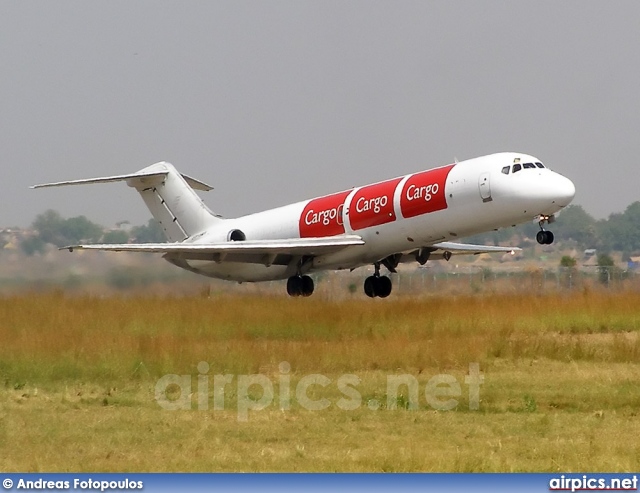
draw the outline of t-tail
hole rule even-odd
[[[161,225],[168,240],[172,242],[180,242],[207,229],[223,219],[211,212],[194,190],[209,191],[212,187],[200,181],[178,172],[172,164],[165,162],[159,162],[132,174],[59,182],[32,186],[32,188],[39,188],[124,181],[139,192],[152,215]]]

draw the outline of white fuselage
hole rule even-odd
[[[234,219],[226,219],[188,241],[210,243],[228,241],[231,231],[240,230],[247,240],[263,240],[287,238],[322,237],[350,234],[360,235],[366,244],[347,248],[337,252],[316,257],[304,267],[306,272],[330,269],[349,269],[379,261],[388,256],[445,241],[457,241],[466,236],[531,221],[538,215],[550,216],[569,204],[575,193],[575,188],[569,179],[542,166],[536,157],[520,153],[498,153],[380,182]],[[294,274],[292,265],[217,262],[204,260],[187,260],[189,269],[208,276],[237,281],[258,281],[284,279]],[[517,164],[521,167],[514,171]]]

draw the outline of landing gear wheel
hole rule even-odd
[[[375,289],[376,279],[374,276],[370,276],[365,279],[364,284],[364,291],[367,296],[371,298],[375,297],[376,295]]]
[[[307,297],[312,295],[314,291],[314,283],[313,279],[309,276],[305,275],[301,277],[301,284],[302,288],[301,293],[302,296]]]
[[[386,276],[377,276],[373,275],[366,278],[364,284],[364,291],[367,296],[371,298],[377,297],[384,298],[388,297],[392,290],[392,283],[390,279]]]
[[[554,240],[554,236],[552,232],[550,231],[549,231],[542,230],[538,232],[536,236],[536,240],[539,244],[546,245],[552,244]]]
[[[376,293],[380,298],[384,298],[388,297],[391,293],[392,289],[392,283],[389,277],[385,276],[380,277],[375,280],[377,281],[375,289]]]
[[[287,292],[289,296],[296,297],[302,295],[302,278],[299,276],[293,276],[288,278],[287,283]]]
[[[287,292],[290,296],[295,297],[301,296],[306,297],[310,296],[314,291],[314,282],[312,278],[306,275],[304,276],[293,276],[288,278],[287,283]]]

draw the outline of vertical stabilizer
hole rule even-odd
[[[211,188],[190,178],[183,177],[170,163],[160,162],[143,169],[138,173],[143,174],[149,173],[153,174],[158,173],[157,178],[151,180],[145,179],[131,178],[126,181],[128,185],[135,188],[141,195],[145,203],[154,217],[161,225],[170,241],[181,241],[206,229],[222,219],[213,214],[188,183],[203,185],[199,189],[207,190]]]

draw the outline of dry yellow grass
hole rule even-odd
[[[0,298],[0,470],[57,471],[143,471],[300,470],[327,471],[549,471],[589,470],[628,471],[640,464],[640,446],[630,439],[640,433],[640,337],[640,295],[634,292],[610,293],[585,291],[568,295],[514,295],[331,300],[249,296],[177,297],[67,297],[60,293]],[[427,380],[438,373],[449,373],[462,383],[470,363],[478,362],[485,377],[479,411],[469,411],[465,385],[456,410],[435,412],[421,397],[419,410],[370,410],[366,405],[348,412],[334,406],[322,411],[306,411],[294,402],[290,411],[278,411],[276,403],[264,410],[251,412],[247,422],[237,421],[237,397],[230,391],[223,411],[198,411],[195,398],[191,411],[166,411],[154,400],[154,385],[166,373],[191,375],[195,383],[200,361],[210,364],[209,375],[262,373],[277,383],[279,362],[290,363],[292,387],[307,373],[325,374],[333,383],[345,372],[359,375],[364,405],[370,398],[385,402],[385,379],[390,373],[415,375],[423,393]],[[340,394],[333,384],[318,394],[335,403]]]

